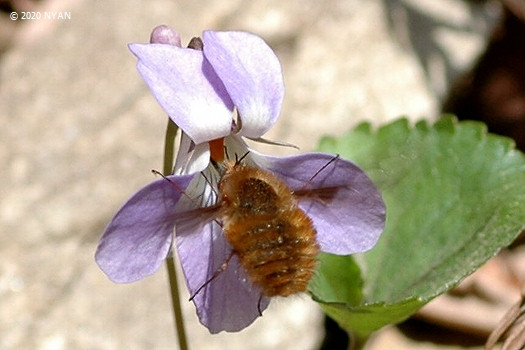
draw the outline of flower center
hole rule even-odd
[[[210,159],[217,163],[221,163],[223,162],[225,158],[224,143],[224,138],[221,138],[210,141],[209,140],[210,153]]]

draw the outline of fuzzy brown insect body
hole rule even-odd
[[[239,164],[228,165],[219,185],[221,196],[221,209],[224,233],[243,267],[247,272],[253,283],[261,287],[263,294],[267,296],[285,296],[306,291],[308,284],[313,277],[319,251],[316,235],[316,231],[310,218],[299,208],[292,192],[285,183],[269,172]]]

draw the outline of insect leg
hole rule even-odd
[[[228,257],[206,282],[196,290],[194,294],[189,298],[189,301],[192,301],[200,291],[216,278],[223,272],[225,271],[231,259],[235,253],[233,249]]]
[[[262,292],[259,297],[257,306],[259,315],[262,316],[261,304],[263,296]]]

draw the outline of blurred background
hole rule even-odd
[[[525,11],[523,2],[514,0],[331,0],[249,0],[136,0],[104,2],[83,0],[0,0],[0,285],[0,349],[176,349],[166,272],[162,269],[152,277],[130,285],[113,285],[95,264],[93,256],[102,230],[116,211],[134,192],[154,179],[150,169],[161,169],[164,131],[167,119],[135,69],[136,59],[127,49],[128,42],[148,42],[151,29],[162,23],[179,29],[184,43],[206,29],[251,31],[263,37],[276,52],[283,66],[287,91],[281,119],[265,138],[296,144],[302,152],[314,150],[317,139],[325,135],[340,135],[364,120],[378,126],[403,115],[414,121],[423,118],[434,120],[444,111],[457,113],[461,119],[483,119],[492,131],[512,136],[525,148],[525,47],[523,43]],[[519,300],[523,260],[518,243],[458,289],[428,305],[415,319],[379,332],[369,349],[481,349],[487,336],[511,304]],[[307,295],[273,301],[268,311],[242,333],[211,335],[198,323],[192,302],[183,302],[189,341],[192,349],[319,349],[325,337],[324,317]],[[270,154],[289,154],[297,151],[268,146],[256,148]],[[40,19],[22,19],[22,12],[40,13]],[[183,299],[189,297],[183,286]]]

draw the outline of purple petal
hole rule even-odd
[[[228,262],[232,249],[225,239],[220,226],[213,222],[201,227],[197,224],[192,226],[177,227],[176,241],[178,252],[191,295],[195,294],[198,289],[205,285],[196,295],[193,300],[197,309],[197,313],[201,323],[207,327],[211,333],[217,333],[221,331],[235,332],[247,327],[259,316],[258,304],[261,293],[260,289],[250,282],[246,273],[240,266],[237,256],[233,255]],[[267,308],[270,301],[268,297],[263,297],[260,304],[261,311]],[[212,276],[226,263],[227,267],[212,280]]]
[[[210,154],[209,143],[195,144],[183,131],[181,138],[174,166],[174,174],[178,175],[195,173],[203,171],[210,163]]]
[[[294,191],[299,195],[299,205],[313,221],[317,230],[318,238],[322,251],[340,255],[347,255],[365,251],[371,249],[377,242],[384,228],[386,212],[384,203],[378,189],[363,171],[353,163],[327,154],[315,153],[310,153],[294,157],[284,158],[265,157],[253,154],[253,158],[258,162],[260,166],[275,173],[283,178]]]
[[[222,83],[210,65],[204,58],[202,52],[197,50],[180,48],[175,46],[159,44],[132,44],[128,47],[139,59],[137,66],[140,73],[150,88],[157,101],[178,126],[197,144],[230,135],[233,115],[233,105]]]
[[[204,31],[203,36],[205,57],[211,64],[223,83],[239,113],[242,123],[241,135],[253,138],[257,138],[261,136],[274,124],[280,113],[284,94],[284,82],[281,67],[277,57],[269,46],[258,36],[244,32],[222,32]]]
[[[171,183],[164,179],[158,180],[143,188],[137,193],[122,207],[109,224],[102,236],[95,257],[98,264],[113,282],[120,283],[134,282],[152,274],[157,270],[169,252],[171,244],[176,215],[175,207],[181,195],[181,191],[187,187],[194,175],[170,176]],[[179,190],[173,183],[181,188]]]

